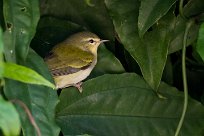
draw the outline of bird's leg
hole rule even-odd
[[[73,85],[73,86],[77,88],[80,93],[82,93],[82,91],[83,91],[81,86],[83,82],[80,82]]]

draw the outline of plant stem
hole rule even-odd
[[[37,133],[37,136],[41,136],[41,133],[39,128],[34,119],[34,118],[31,113],[27,106],[21,101],[19,100],[11,100],[11,102],[19,104],[24,110],[28,116],[31,123],[35,129]]]
[[[182,18],[186,20],[188,18],[184,15],[183,8],[183,1],[185,0],[180,0],[179,5],[179,13]]]
[[[188,33],[192,23],[191,22],[193,21],[189,20],[191,21],[187,21],[185,30],[183,39],[182,54],[182,74],[183,82],[184,96],[184,100],[182,114],[177,127],[175,134],[175,136],[178,136],[184,121],[185,115],[187,110],[188,102],[188,89],[187,85],[186,68],[186,64],[185,60],[186,54],[186,46]],[[179,12],[181,17],[185,20],[187,20],[186,16],[184,15],[183,8],[183,0],[180,0],[179,7]]]
[[[175,136],[178,136],[181,128],[183,124],[185,116],[187,110],[188,100],[188,89],[187,84],[186,69],[186,63],[185,59],[186,55],[186,47],[187,43],[188,33],[192,24],[193,24],[193,20],[189,20],[186,24],[186,26],[183,40],[182,55],[182,74],[183,80],[184,96],[184,102],[182,114],[178,125],[175,133]]]

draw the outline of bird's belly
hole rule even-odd
[[[90,67],[84,70],[81,70],[75,73],[67,75],[59,76],[54,77],[55,83],[57,88],[63,88],[67,87],[72,86],[77,83],[78,83],[88,77],[92,70],[94,66],[90,66]]]

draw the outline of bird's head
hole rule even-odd
[[[94,54],[98,53],[97,52],[98,47],[101,43],[109,41],[107,40],[101,40],[96,34],[89,32],[80,32],[78,33],[77,33],[73,35],[67,39],[67,42],[74,44],[74,45],[79,47],[80,48],[84,50],[87,50]]]

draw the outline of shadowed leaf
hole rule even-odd
[[[138,21],[138,28],[140,37],[143,37],[144,33],[155,23],[163,16],[166,14],[171,7],[176,1],[177,0],[142,0],[141,3],[139,14]]]

